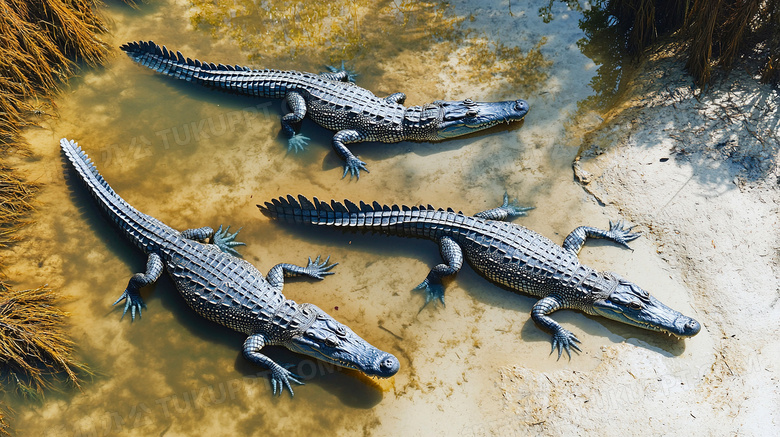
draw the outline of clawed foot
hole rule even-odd
[[[296,153],[304,150],[307,145],[310,138],[303,135],[299,133],[297,133],[290,138],[289,137],[288,144],[288,152],[292,151]]]
[[[350,180],[354,175],[358,180],[360,176],[360,170],[363,170],[370,174],[366,167],[366,163],[360,160],[355,157],[350,157],[346,160],[344,172],[342,178],[346,177],[347,173],[351,174],[350,175]]]
[[[320,264],[320,256],[316,256],[318,257],[313,261],[309,256],[307,267],[305,269],[308,276],[318,279],[323,279],[327,275],[331,275],[335,273],[328,271],[339,264],[335,263],[328,265],[329,256],[322,262]]]
[[[137,310],[139,318],[141,318],[141,312],[142,308],[147,308],[137,290],[125,289],[122,295],[112,305],[113,307],[124,300],[125,302],[124,308],[120,321],[124,318],[129,309],[131,313],[131,320],[134,321]]]
[[[639,232],[633,233],[630,231],[636,226],[632,226],[628,228],[623,228],[623,221],[619,220],[617,223],[613,223],[610,219],[610,228],[607,234],[610,239],[619,244],[631,250],[634,250],[629,247],[628,242],[639,238],[641,234]]]
[[[289,365],[282,366],[277,364],[276,367],[272,368],[270,377],[272,386],[272,391],[273,395],[281,395],[285,388],[289,390],[291,397],[294,396],[293,390],[290,383],[291,381],[300,385],[305,384],[299,380],[301,377],[287,370],[293,365]]]
[[[554,334],[552,340],[552,346],[551,355],[557,348],[558,352],[558,360],[560,358],[564,349],[567,353],[570,360],[571,358],[571,348],[575,349],[577,352],[581,352],[580,348],[576,345],[581,341],[571,332],[565,329],[561,328],[561,330]]]
[[[427,277],[425,280],[412,290],[424,290],[426,297],[425,303],[421,309],[425,308],[429,302],[433,301],[438,300],[445,306],[444,295],[444,288],[443,284],[439,283],[432,283]]]
[[[358,74],[354,71],[346,68],[344,60],[342,60],[341,64],[341,68],[333,66],[327,66],[328,71],[333,73],[346,72],[348,81],[354,83]]]
[[[236,251],[233,247],[238,246],[245,246],[246,243],[234,241],[241,228],[234,233],[230,234],[229,232],[230,226],[223,230],[222,224],[219,228],[213,235],[213,242],[222,252],[227,253],[236,257],[241,257],[240,253]]]
[[[509,198],[507,191],[506,193],[505,191],[503,199],[503,204],[499,207],[507,211],[508,217],[509,219],[524,216],[528,216],[526,212],[530,210],[535,209],[535,207],[524,207],[519,205],[517,199],[513,199],[510,203]]]

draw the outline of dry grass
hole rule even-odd
[[[27,222],[25,220],[29,212],[33,211],[32,199],[38,188],[38,186],[25,180],[12,169],[6,166],[0,162],[0,248],[8,247],[16,239],[15,232]]]
[[[97,34],[103,31],[103,26],[94,12],[97,0],[0,0],[0,57],[3,61],[0,65],[0,151],[13,144],[20,142],[19,133],[25,118],[31,110],[28,100],[52,93],[73,71],[74,61],[93,65],[99,63],[107,54],[107,46],[97,38]]]
[[[0,282],[0,356],[7,384],[24,396],[39,398],[43,396],[44,389],[52,388],[52,378],[61,375],[77,387],[81,386],[79,375],[88,372],[85,366],[75,361],[72,356],[73,342],[67,337],[64,327],[67,314],[58,307],[57,293],[47,287],[17,291]]]
[[[759,73],[763,82],[780,83],[780,0],[604,0],[596,3],[596,7],[603,7],[617,18],[619,25],[627,34],[625,47],[637,55],[664,33],[674,33],[689,45],[688,57],[686,67],[699,85],[710,83],[714,67],[720,67],[727,71],[740,56],[758,57],[761,67]]]
[[[97,65],[105,58],[109,48],[98,37],[105,29],[96,11],[99,0],[0,0],[0,86],[0,248],[6,248],[16,240],[16,231],[28,222],[37,185],[29,182],[2,161],[2,155],[11,148],[24,146],[21,132],[30,115],[40,115],[42,110],[35,105],[42,99],[47,100],[74,71],[78,64]],[[5,381],[4,388],[39,399],[46,389],[54,388],[54,382],[60,377],[79,387],[81,374],[89,371],[85,367],[72,358],[73,344],[65,334],[66,313],[59,308],[55,291],[45,287],[16,292],[0,279],[0,380]],[[3,414],[0,410],[0,435],[9,433]]]

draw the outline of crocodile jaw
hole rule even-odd
[[[357,370],[367,375],[385,378],[393,376],[400,369],[400,363],[396,357],[375,347],[356,334],[348,327],[340,323],[315,306],[311,305],[318,313],[313,323],[303,332],[295,336],[284,345],[292,351],[313,357],[325,362],[352,369]]]
[[[492,127],[499,124],[522,120],[529,110],[529,104],[524,100],[496,102],[475,102],[467,99],[463,101],[437,101],[433,103],[441,108],[441,120],[435,134],[436,138],[440,140],[465,135]]]
[[[682,338],[695,336],[701,329],[699,322],[667,306],[634,284],[621,278],[614,290],[606,297],[598,299],[594,302],[590,312],[620,322],[645,329],[663,332]]]

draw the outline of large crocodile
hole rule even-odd
[[[342,178],[349,174],[358,178],[361,170],[368,172],[365,162],[360,160],[347,148],[347,144],[369,141],[392,143],[403,141],[438,141],[479,131],[500,124],[523,119],[530,107],[525,100],[497,102],[475,102],[469,99],[461,101],[437,101],[421,106],[404,107],[406,96],[400,92],[381,98],[349,81],[349,73],[343,70],[320,74],[266,69],[258,70],[246,67],[207,63],[185,57],[149,41],[124,43],[121,48],[135,61],[165,75],[234,93],[259,97],[284,99],[292,112],[282,116],[281,125],[289,140],[288,150],[298,151],[303,148],[309,139],[296,131],[306,114],[318,124],[336,132],[332,139],[332,147],[345,164]]]
[[[531,317],[539,326],[552,334],[552,350],[557,348],[559,359],[563,349],[571,356],[571,347],[579,351],[577,337],[548,316],[558,309],[576,309],[592,315],[599,315],[634,326],[684,337],[696,335],[700,330],[699,322],[666,306],[640,287],[612,272],[600,272],[579,263],[577,255],[587,238],[603,238],[625,246],[640,235],[622,227],[622,222],[612,223],[607,231],[585,226],[578,227],[566,237],[562,247],[530,229],[504,221],[524,214],[528,209],[509,202],[505,193],[503,205],[471,216],[431,207],[383,206],[377,203],[356,205],[350,201],[326,203],[314,198],[313,203],[304,197],[282,197],[258,206],[266,216],[288,222],[340,227],[430,239],[438,242],[444,263],[434,267],[417,289],[423,289],[427,292],[426,303],[434,298],[444,302],[443,277],[458,273],[464,259],[482,276],[505,287],[541,298],[532,308]]]
[[[146,272],[134,274],[116,304],[125,301],[122,317],[130,310],[133,321],[145,306],[138,289],[157,280],[164,269],[168,271],[181,295],[195,312],[212,321],[248,335],[243,347],[243,354],[250,362],[269,368],[274,395],[287,389],[293,394],[291,382],[302,384],[298,376],[259,351],[266,345],[282,345],[293,351],[341,366],[358,370],[370,376],[387,377],[394,375],[399,370],[399,361],[392,355],[374,347],[313,304],[299,304],[282,296],[284,278],[303,275],[321,280],[335,264],[310,259],[306,267],[282,263],[273,267],[265,278],[253,265],[233,255],[238,254],[233,247],[242,244],[233,240],[237,233],[230,234],[221,228],[216,232],[206,227],[179,232],[130,206],[108,185],[87,156],[75,142],[61,139],[62,150],[104,213],[137,247],[148,255]],[[214,244],[202,243],[211,238]]]

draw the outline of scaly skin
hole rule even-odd
[[[417,288],[426,291],[426,303],[432,300],[444,301],[442,278],[457,273],[465,260],[482,276],[505,287],[540,298],[533,308],[531,315],[536,324],[552,334],[552,349],[558,351],[558,359],[564,349],[571,357],[571,349],[579,350],[577,337],[548,316],[558,309],[577,309],[591,315],[599,315],[631,325],[684,337],[696,335],[701,328],[698,322],[666,306],[636,285],[611,272],[599,272],[580,263],[576,256],[587,238],[603,238],[628,247],[628,242],[639,237],[619,222],[606,231],[590,227],[578,227],[565,240],[562,247],[527,228],[503,221],[524,215],[529,208],[520,207],[505,194],[503,205],[469,216],[449,210],[437,210],[432,207],[382,206],[375,201],[371,206],[362,202],[358,205],[346,200],[342,203],[332,201],[330,205],[315,198],[313,202],[300,195],[297,200],[291,196],[282,197],[258,206],[267,217],[298,224],[328,226],[430,239],[438,243],[444,263],[435,266]]]
[[[248,335],[242,351],[247,359],[269,369],[274,395],[286,389],[293,395],[291,383],[302,383],[296,375],[259,351],[266,345],[276,345],[338,365],[358,370],[370,376],[389,377],[399,370],[399,362],[395,357],[374,347],[313,304],[299,304],[285,298],[282,293],[285,277],[305,275],[317,279],[327,276],[336,264],[328,264],[329,259],[309,261],[306,267],[289,264],[278,264],[270,270],[266,278],[251,264],[237,257],[234,247],[244,244],[234,241],[237,233],[229,234],[229,228],[215,233],[209,227],[177,231],[157,220],[136,210],[113,191],[75,141],[61,139],[61,149],[99,206],[124,235],[148,256],[146,272],[135,274],[116,304],[124,301],[123,317],[129,311],[133,320],[145,306],[139,293],[140,288],[157,280],[164,269],[170,274],[177,289],[193,310],[203,317]],[[214,244],[203,243],[211,237]]]
[[[332,140],[332,148],[345,163],[343,178],[348,174],[359,178],[361,170],[368,172],[365,162],[361,161],[347,148],[348,144],[370,141],[393,143],[403,141],[438,141],[480,131],[499,124],[522,120],[530,108],[525,100],[497,102],[475,102],[469,99],[461,101],[437,101],[421,106],[404,107],[405,96],[402,92],[381,98],[351,82],[352,76],[348,71],[333,69],[327,73],[316,74],[296,71],[258,70],[237,66],[216,65],[186,58],[179,52],[174,52],[150,42],[129,42],[121,47],[133,60],[162,74],[229,92],[259,97],[284,99],[291,111],[281,118],[282,129],[288,139],[288,150],[297,152],[304,149],[310,139],[296,131],[304,117],[308,116],[319,125],[336,132]]]

